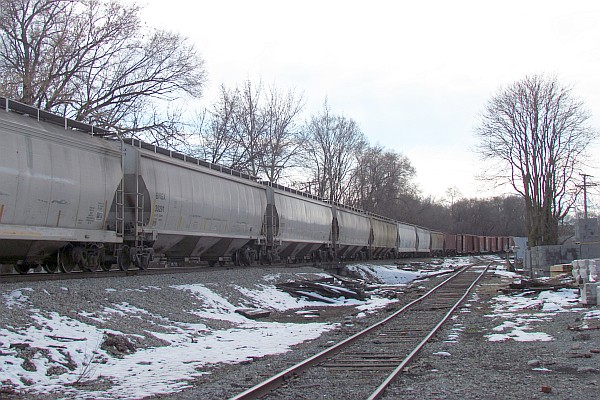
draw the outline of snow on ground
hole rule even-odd
[[[9,309],[22,309],[30,315],[30,324],[0,327],[0,383],[32,393],[48,393],[58,389],[69,398],[94,399],[136,398],[179,391],[190,385],[189,381],[198,376],[209,373],[210,365],[218,363],[238,363],[272,354],[287,352],[294,345],[316,338],[326,331],[337,328],[338,324],[318,322],[310,319],[318,316],[310,307],[351,306],[357,308],[359,318],[389,304],[392,300],[374,295],[364,301],[343,298],[318,302],[294,297],[275,288],[276,274],[249,288],[230,284],[232,290],[239,292],[239,303],[235,304],[207,286],[200,284],[173,285],[163,288],[155,286],[121,289],[108,288],[103,291],[117,299],[93,311],[80,311],[83,321],[35,308],[28,297],[35,294],[34,289],[26,287],[4,293],[0,298]],[[534,333],[528,332],[527,323],[534,318],[547,317],[572,305],[577,298],[573,291],[562,291],[557,293],[545,293],[535,296],[500,296],[495,304],[495,317],[507,320],[497,327],[488,340],[519,340],[532,339]],[[383,286],[403,286],[417,278],[421,279],[468,264],[471,259],[464,257],[415,266],[380,265],[364,264],[353,267],[357,274]],[[198,317],[198,322],[186,322],[154,314],[147,310],[124,301],[120,291],[156,292],[169,289],[190,297],[189,304],[198,304],[194,309],[186,311]],[[143,348],[119,358],[109,354],[101,345],[107,334],[124,335],[124,332],[102,328],[108,326],[118,329],[112,322],[116,318],[146,322],[144,334],[156,338],[162,345]],[[282,323],[248,319],[235,311],[241,308],[256,308],[280,312],[291,311],[306,317],[303,323]],[[95,380],[107,382],[103,391],[95,391],[73,382]],[[457,341],[464,327],[456,323],[448,340]],[[550,340],[539,333],[534,340]],[[588,318],[600,318],[599,314]]]
[[[600,310],[591,310],[593,311],[589,311],[584,314],[584,320],[596,319],[600,319]]]
[[[408,263],[405,267],[406,269],[399,268],[396,264],[383,265],[363,264],[357,264],[347,267],[350,271],[368,281],[391,285],[401,285],[406,284],[416,279],[422,279],[445,272],[448,272],[456,268],[467,265],[470,261],[470,257],[458,257],[454,258],[448,258],[438,261],[440,262],[433,261],[431,266],[426,265],[422,266],[418,264],[416,268]]]
[[[286,352],[296,344],[316,338],[326,331],[336,328],[338,324],[314,322],[307,318],[304,323],[279,323],[248,319],[235,311],[241,308],[259,308],[277,311],[296,310],[301,311],[311,307],[336,306],[354,306],[359,312],[358,317],[383,307],[393,301],[376,295],[364,301],[341,297],[333,302],[317,302],[295,297],[277,289],[269,282],[277,280],[275,275],[251,289],[232,285],[241,295],[241,304],[234,304],[206,286],[199,284],[175,285],[168,287],[192,296],[193,302],[201,305],[189,311],[204,322],[192,323],[179,321],[155,315],[146,310],[123,301],[116,301],[93,312],[80,311],[83,322],[63,315],[34,308],[28,296],[35,290],[26,287],[3,294],[1,298],[8,308],[21,308],[29,313],[32,323],[0,328],[0,380],[2,384],[33,393],[47,393],[60,390],[70,398],[94,398],[99,399],[136,398],[179,391],[189,385],[189,380],[206,373],[212,363],[237,363],[272,354]],[[119,359],[100,347],[107,334],[124,335],[122,331],[102,329],[115,318],[145,321],[153,325],[145,333],[159,340],[165,345],[140,349]],[[386,266],[362,265],[382,282],[388,284],[406,284],[417,277],[428,276],[432,271],[403,271],[392,265]],[[109,382],[102,391],[93,391],[73,382],[95,380]],[[228,329],[210,329],[207,320],[224,322]],[[153,286],[137,289],[127,288],[120,291],[161,291],[161,287]],[[104,290],[117,298],[120,290],[109,288]],[[33,365],[25,365],[24,359],[30,359]],[[438,269],[452,267],[437,265]]]
[[[495,297],[493,304],[493,314],[486,316],[501,320],[501,324],[495,327],[493,333],[487,335],[488,341],[504,341],[508,340],[521,341],[549,341],[554,339],[549,334],[542,332],[533,332],[530,326],[532,322],[551,319],[556,313],[570,311],[578,302],[578,289],[561,289],[557,291],[525,292],[515,296],[501,295]]]
[[[34,291],[30,288],[24,288],[19,290],[14,290],[8,293],[2,295],[5,303],[8,308],[12,308],[21,306],[27,302],[27,296],[22,291]]]
[[[0,346],[3,350],[0,367],[0,374],[3,382],[9,381],[18,388],[39,392],[50,392],[54,389],[65,390],[65,386],[81,378],[85,380],[102,377],[113,382],[111,387],[101,392],[91,392],[75,387],[67,387],[69,398],[139,398],[159,393],[166,393],[180,390],[187,385],[186,379],[203,374],[202,368],[213,363],[237,363],[256,357],[288,351],[292,345],[316,338],[325,331],[334,328],[334,324],[314,323],[302,324],[263,322],[247,319],[234,311],[238,308],[202,285],[185,285],[177,288],[189,292],[203,301],[204,307],[196,312],[202,318],[225,320],[236,324],[235,328],[220,330],[208,330],[205,324],[186,324],[161,318],[162,325],[172,333],[148,332],[169,345],[139,350],[122,358],[110,357],[100,346],[107,330],[53,313],[48,313],[38,309],[29,309],[33,323],[27,327],[7,327],[0,329]],[[104,309],[102,313],[130,314],[142,318],[148,315],[147,311],[123,302]],[[27,306],[26,292],[34,290],[26,288],[6,294],[3,301],[10,306]],[[34,366],[24,368],[23,359],[15,348],[9,348],[10,344],[27,342],[29,349],[36,349],[32,359]],[[52,374],[58,365],[75,365],[80,367],[73,373]],[[306,302],[299,302],[289,296],[287,302],[280,298],[279,307],[283,309],[285,303],[289,308],[302,307]],[[312,306],[321,304],[310,302]],[[97,362],[91,363],[93,357]],[[117,334],[122,332],[108,331]]]
[[[276,287],[268,285],[259,285],[259,289],[250,289],[242,287],[235,288],[250,301],[246,306],[248,307],[272,309],[272,310],[281,311],[292,309],[315,306],[315,302],[300,298],[291,297],[288,293],[278,290]],[[364,303],[358,300],[341,298],[328,305],[334,306],[357,305],[361,305]],[[317,293],[310,293],[315,297]],[[377,303],[376,299],[370,303]],[[329,303],[329,297],[327,302]]]

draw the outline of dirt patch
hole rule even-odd
[[[106,333],[105,338],[101,345],[101,348],[114,357],[121,358],[128,354],[133,354],[136,350],[135,344],[130,341],[126,336],[121,335],[117,335],[110,333]]]

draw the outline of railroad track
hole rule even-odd
[[[475,266],[466,267],[455,273],[422,296],[403,307],[383,320],[276,375],[232,398],[234,400],[264,398],[310,398],[323,397],[324,393],[335,394],[335,398],[370,399],[380,398],[385,390],[404,369],[456,309],[489,268],[490,264],[483,268]]]
[[[298,268],[310,266],[314,266],[328,270],[334,270],[347,264],[343,262],[336,262],[334,263],[322,263],[318,264],[310,263],[297,263],[293,264],[277,263],[266,265],[240,266],[229,265],[217,266],[209,266],[202,264],[190,264],[186,266],[167,266],[163,264],[152,264],[148,269],[140,269],[134,268],[123,271],[114,266],[110,270],[106,271],[101,270],[95,271],[84,271],[76,269],[68,273],[59,272],[55,273],[48,273],[40,267],[25,274],[21,274],[12,271],[5,273],[0,273],[0,283],[13,283],[33,281],[54,280],[65,280],[130,276],[141,275],[153,275],[168,274],[189,273],[203,271],[225,270],[255,268]]]
[[[25,274],[12,273],[0,274],[0,283],[12,283],[38,281],[71,280],[116,277],[122,277],[140,275],[151,275],[185,273],[197,272],[210,269],[210,267],[200,266],[202,267],[161,267],[149,268],[145,270],[134,269],[123,271],[115,268],[108,271],[81,271],[79,270],[68,273],[56,273],[36,272],[32,272]],[[230,269],[233,267],[217,267],[224,269]]]

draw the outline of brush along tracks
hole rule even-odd
[[[234,397],[233,399],[252,399],[272,396],[278,398],[333,398],[376,399],[383,395],[383,391],[391,384],[395,376],[402,372],[405,367],[452,314],[482,277],[489,267],[480,268],[471,266],[462,269],[455,273],[421,297],[411,302],[383,320],[276,375]]]

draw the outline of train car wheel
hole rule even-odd
[[[58,266],[56,262],[50,262],[43,264],[43,266],[42,266],[45,271],[50,274],[57,272],[58,268]]]
[[[243,250],[244,265],[248,266],[252,266],[254,257],[253,253],[250,248],[247,248]]]
[[[29,272],[30,266],[26,264],[16,264],[14,267],[17,273],[18,272],[20,274],[26,274]]]
[[[58,265],[61,272],[66,273],[71,273],[74,269],[78,267],[77,265],[70,262],[65,262]]]
[[[233,255],[234,261],[234,265],[237,266],[241,266],[242,264],[242,251],[241,249],[237,249]]]
[[[112,264],[104,261],[105,260],[101,260],[100,263],[100,267],[102,270],[103,271],[107,272],[111,270]]]
[[[66,249],[60,249],[57,254],[57,263],[59,268],[61,272],[66,273],[70,273],[78,266],[69,256],[69,251]]]
[[[254,267],[255,266],[259,265],[259,253],[255,250],[253,250],[252,253],[252,258],[253,262],[251,263]]]
[[[51,274],[57,272],[58,268],[57,257],[48,257],[43,264],[42,267],[46,272],[47,273]]]
[[[117,261],[118,266],[121,271],[127,271],[131,265],[131,262],[129,246],[126,245],[118,252]]]
[[[80,246],[76,246],[70,250],[68,259],[72,260],[74,268],[79,268],[83,272],[87,272],[91,271],[88,260],[88,253],[86,249]]]
[[[333,262],[335,259],[335,254],[332,249],[328,249],[330,250],[327,250],[327,259],[329,262]]]
[[[259,258],[261,265],[271,265],[273,261],[273,255],[271,251],[269,250],[268,250],[264,253],[261,252],[259,255]]]

